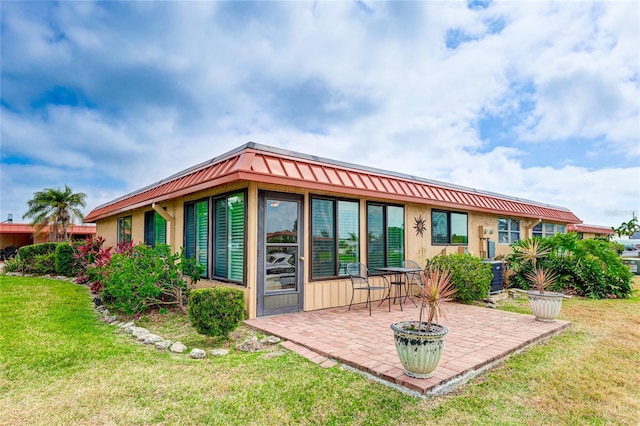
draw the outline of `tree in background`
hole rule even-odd
[[[637,218],[634,214],[632,219],[627,222],[622,222],[622,224],[617,228],[612,227],[612,230],[614,230],[618,236],[627,236],[631,237],[635,233],[640,231],[640,225]]]
[[[32,219],[31,223],[37,233],[41,233],[44,227],[49,227],[49,241],[68,241],[67,226],[76,219],[83,219],[83,214],[80,208],[86,206],[86,194],[82,193],[73,193],[69,186],[65,185],[65,190],[49,188],[34,193],[34,197],[28,203],[29,210],[22,217]]]

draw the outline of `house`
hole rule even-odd
[[[49,237],[49,227],[44,227],[40,233],[36,233],[34,227],[28,224],[11,222],[7,223],[0,223],[0,249],[3,253],[8,248],[13,252],[13,248],[17,249],[23,246],[47,242]],[[67,229],[70,238],[76,240],[82,240],[87,238],[96,234],[96,225],[92,224],[70,224]]]
[[[567,232],[574,232],[578,233],[580,239],[591,238],[608,238],[614,235],[615,231],[611,227],[607,227],[595,225],[579,224],[569,224],[567,227]]]
[[[95,208],[84,220],[97,223],[97,233],[105,238],[107,246],[123,241],[144,241],[149,244],[168,243],[175,251],[184,246],[187,255],[195,257],[206,268],[199,285],[228,285],[243,289],[249,317],[348,305],[352,294],[350,281],[346,275],[346,263],[362,261],[372,269],[388,266],[400,266],[404,259],[425,263],[425,259],[444,253],[469,253],[486,258],[508,253],[510,243],[531,236],[535,227],[541,225],[545,231],[565,232],[568,224],[581,222],[572,212],[565,208],[338,161],[331,160],[252,143],[248,144]]]

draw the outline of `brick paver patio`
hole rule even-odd
[[[447,303],[447,319],[440,322],[450,330],[445,339],[444,353],[433,377],[428,379],[416,379],[405,375],[396,353],[390,324],[398,321],[418,319],[419,309],[409,303],[401,312],[398,305],[392,305],[390,313],[386,304],[378,308],[375,302],[372,317],[363,304],[355,305],[348,312],[346,307],[258,318],[244,321],[250,326],[283,339],[285,347],[295,351],[322,366],[327,367],[342,363],[388,383],[422,395],[445,393],[529,346],[569,328],[571,322],[561,321],[546,323],[536,321],[533,316],[453,303]]]

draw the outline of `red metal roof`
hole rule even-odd
[[[85,217],[85,222],[92,222],[116,214],[216,186],[236,181],[252,181],[306,188],[310,190],[331,191],[349,195],[403,202],[421,203],[439,207],[550,220],[563,223],[577,223],[581,222],[572,212],[565,208],[420,178],[292,152],[253,143],[248,143],[228,153],[174,175],[164,180],[112,201],[96,208]]]
[[[609,227],[600,226],[596,225],[578,224],[568,224],[567,227],[567,231],[570,232],[592,233],[597,234],[604,234],[611,235],[616,232]]]
[[[0,223],[0,234],[30,234],[34,233],[34,229],[30,224],[16,223]],[[66,232],[71,235],[78,234],[96,234],[96,226],[93,224],[84,224],[80,225],[77,224],[73,225],[69,225]],[[43,233],[48,233],[50,228],[45,226],[42,230]]]

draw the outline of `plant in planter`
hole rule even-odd
[[[563,294],[554,292],[548,292],[544,290],[556,281],[557,275],[545,268],[537,268],[525,275],[532,283],[536,290],[528,291],[529,299],[529,303],[533,313],[538,321],[547,322],[553,322],[559,314],[564,296]]]
[[[408,376],[418,378],[427,378],[431,377],[440,360],[444,345],[444,337],[448,332],[447,328],[434,322],[445,316],[443,302],[450,301],[455,291],[451,279],[451,273],[447,270],[441,270],[430,266],[428,269],[422,272],[424,285],[420,287],[418,298],[421,303],[419,321],[404,321],[391,324],[394,335],[395,346],[405,372]]]
[[[517,242],[512,246],[515,257],[525,263],[530,262],[532,269],[524,274],[535,289],[528,292],[530,306],[536,320],[544,322],[553,322],[559,314],[564,296],[563,294],[554,292],[548,292],[545,290],[557,280],[557,275],[548,269],[537,267],[537,260],[542,258],[550,253],[550,248],[545,245],[543,240],[536,238],[532,238]]]

